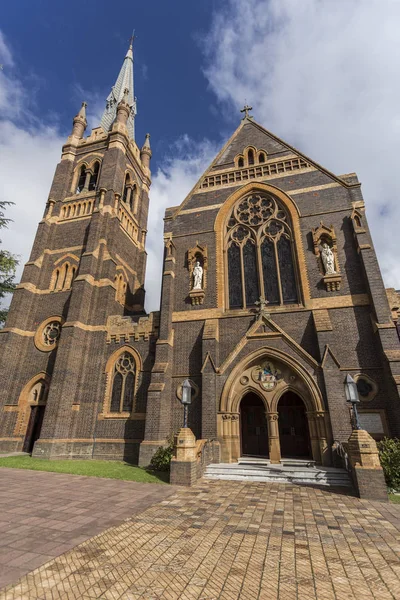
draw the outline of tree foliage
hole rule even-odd
[[[385,438],[378,443],[379,455],[380,460],[384,473],[387,486],[393,490],[400,490],[400,439]]]
[[[18,264],[17,258],[8,251],[0,248],[0,301],[4,298],[6,294],[12,292],[15,288],[15,284],[14,280],[16,267]],[[0,201],[0,229],[7,227],[10,221],[11,220],[5,217],[5,210],[7,206],[12,204],[12,202]],[[0,304],[0,324],[6,320],[7,313],[7,309],[2,309]]]

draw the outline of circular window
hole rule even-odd
[[[61,333],[62,326],[62,322],[60,317],[51,317],[42,323],[39,327],[35,335],[34,341],[37,348],[42,351],[51,351],[56,347],[60,337]]]
[[[378,391],[378,387],[374,380],[373,380],[368,376],[364,374],[359,374],[354,377],[356,382],[360,400],[363,401],[370,401],[374,399]]]

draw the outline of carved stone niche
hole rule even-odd
[[[187,266],[189,273],[189,295],[192,305],[202,305],[205,297],[205,290],[207,286],[208,253],[206,245],[201,245],[196,241],[196,245],[188,250],[187,255]],[[203,270],[201,288],[194,288],[194,269],[197,262],[199,262]]]
[[[314,250],[317,259],[319,270],[323,276],[323,280],[326,290],[329,292],[340,291],[341,277],[338,259],[337,242],[335,231],[333,225],[329,226],[324,225],[322,221],[318,227],[312,229],[312,234]],[[327,244],[332,252],[334,257],[334,272],[330,273],[326,273],[326,272],[322,258],[321,251],[323,244]]]

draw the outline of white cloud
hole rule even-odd
[[[148,226],[147,247],[148,256],[146,282],[146,310],[159,310],[163,251],[163,219],[166,208],[180,204],[219,150],[207,139],[196,145],[188,136],[184,136],[171,146],[169,155],[163,161],[164,166],[157,171],[153,177],[150,193],[150,206]]]
[[[363,184],[363,192],[367,206],[367,214],[387,287],[400,287],[400,263],[397,259],[398,225],[400,218],[397,146],[400,135],[399,96],[400,46],[398,42],[398,24],[400,20],[400,3],[389,0],[362,2],[358,0],[246,0],[227,0],[214,16],[212,28],[204,42],[207,64],[205,71],[212,89],[225,109],[239,117],[238,110],[246,99],[254,108],[253,112],[257,121],[337,174],[356,171]]]

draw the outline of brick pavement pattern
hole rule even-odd
[[[0,593],[0,600],[35,599],[56,600],[73,599],[136,600],[140,599],[259,600],[298,600],[400,599],[400,506],[370,502],[324,490],[290,485],[224,481],[203,481],[192,488],[183,488],[160,503],[91,539],[43,566]]]
[[[142,511],[173,493],[174,489],[166,485],[148,484],[74,475],[1,468],[0,473],[0,588],[18,580],[21,576],[112,526],[120,524],[127,517]]]

